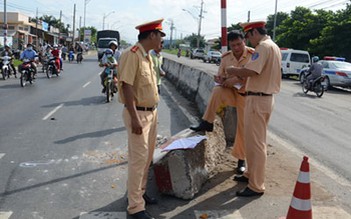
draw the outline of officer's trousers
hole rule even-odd
[[[133,214],[145,210],[145,202],[142,196],[145,193],[147,182],[149,167],[153,158],[153,155],[156,143],[157,125],[157,108],[153,111],[137,111],[139,117],[142,124],[142,135],[137,135],[132,133],[131,120],[130,114],[126,108],[124,108],[123,113],[123,117],[124,121],[128,134],[128,179],[127,183],[128,197],[128,207],[127,209],[129,214]]]
[[[237,122],[235,139],[234,146],[232,151],[232,155],[238,159],[245,160],[246,154],[245,156],[244,141],[244,117],[245,97],[240,95],[236,89],[232,88],[226,88],[219,86],[215,86],[212,91],[211,97],[210,98],[205,112],[202,119],[208,122],[213,123],[215,119],[216,113],[219,108],[229,106],[236,107],[237,117]]]
[[[244,174],[249,180],[248,187],[252,190],[256,192],[265,192],[265,187],[264,183],[265,179],[265,170],[267,155],[267,148],[266,137],[268,124],[273,108],[274,104],[274,100],[273,96],[246,96],[245,108],[244,113],[244,135],[246,155],[247,166],[247,170]]]

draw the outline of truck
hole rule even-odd
[[[109,42],[114,40],[115,42],[116,40],[119,45],[120,41],[120,36],[118,31],[112,30],[102,30],[97,32],[97,44],[98,56],[98,60],[100,61],[102,57],[105,50],[109,48]]]

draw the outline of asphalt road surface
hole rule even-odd
[[[98,74],[102,69],[98,67],[98,63],[95,55],[86,56],[82,64],[64,62],[64,71],[60,77],[46,78],[45,74],[39,73],[34,84],[22,88],[18,79],[12,78],[5,81],[0,81],[0,167],[0,219],[7,218],[11,214],[11,218],[21,219],[42,218],[58,219],[69,218],[84,218],[84,212],[97,211],[113,211],[117,214],[125,215],[126,201],[125,194],[126,190],[127,158],[127,134],[121,117],[123,105],[118,102],[116,98],[110,103],[105,103],[105,97],[101,92],[100,78]],[[182,123],[182,115],[178,115],[169,99],[162,97],[159,107],[159,135],[169,136],[177,133],[188,125]]]

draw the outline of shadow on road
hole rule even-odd
[[[105,102],[106,97],[102,96],[95,96],[91,97],[83,98],[80,100],[76,100],[64,102],[55,103],[47,105],[40,106],[46,108],[56,107],[62,104],[64,104],[64,106],[76,106],[80,105],[87,106],[95,105],[106,104],[106,100]]]
[[[74,136],[73,136],[60,140],[53,142],[56,144],[64,144],[75,141],[80,139],[89,138],[98,138],[106,136],[114,133],[117,132],[125,131],[126,130],[125,127],[121,127],[119,128],[109,129],[97,131],[96,132],[92,132],[81,134]]]

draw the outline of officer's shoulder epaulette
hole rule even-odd
[[[136,46],[134,46],[129,50],[135,53],[139,48],[139,47],[135,45]]]
[[[231,51],[228,51],[222,54],[222,58],[232,53]]]
[[[250,47],[247,47],[248,53],[253,54],[255,53],[255,49]]]

